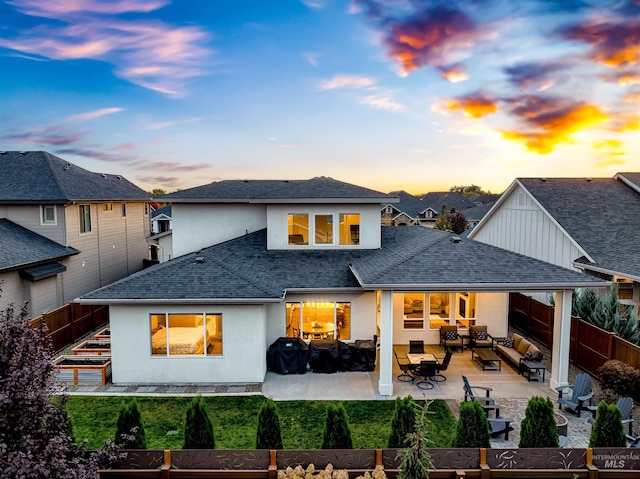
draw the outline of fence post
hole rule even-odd
[[[160,473],[160,478],[163,479],[169,479],[170,477],[171,463],[171,451],[169,450],[164,450],[163,461],[163,465],[161,466]]]
[[[487,452],[486,448],[480,448],[480,458],[479,462],[480,470],[480,475],[481,479],[490,479],[491,475],[490,469],[487,463]]]
[[[275,450],[270,450],[270,455],[269,453],[270,461],[268,468],[268,478],[271,479],[275,479],[277,476],[277,451]]]

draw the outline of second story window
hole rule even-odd
[[[82,234],[91,233],[91,214],[90,205],[79,205],[79,221],[80,233]]]
[[[309,214],[298,214],[294,213],[288,215],[288,245],[309,245]]]
[[[318,215],[315,215],[315,244],[333,244],[333,215],[327,214],[322,214]]]
[[[111,203],[106,203],[102,205],[102,211],[105,212],[112,212],[113,210],[113,204]]]
[[[339,245],[359,245],[360,233],[360,214],[340,214],[339,217],[340,224],[339,233]]]
[[[121,208],[121,215],[123,218],[127,216],[126,205],[125,203],[122,203]]]
[[[56,218],[56,210],[55,205],[43,205],[41,208],[41,224],[46,225],[54,225],[57,223]]]

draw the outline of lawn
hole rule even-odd
[[[217,449],[251,449],[255,447],[258,409],[264,400],[263,396],[221,396],[205,397],[208,412],[213,424]],[[148,449],[179,449],[183,446],[185,414],[191,398],[159,397],[137,397],[145,430]],[[120,404],[131,398],[95,396],[71,396],[67,405],[67,410],[72,420],[74,437],[78,442],[86,438],[90,449],[97,449],[106,439],[114,437]],[[282,401],[277,403],[281,425],[284,449],[316,449],[321,446],[326,406],[331,401]],[[391,431],[391,422],[395,405],[395,401],[341,401],[345,407],[350,423],[354,448],[385,448]],[[444,401],[436,400],[430,406],[428,436],[433,442],[433,447],[450,447],[455,429],[455,418]]]

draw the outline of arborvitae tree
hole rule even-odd
[[[485,413],[480,403],[476,400],[468,402],[462,402],[460,408],[459,419],[457,423],[456,435],[453,442],[452,447],[457,448],[490,448],[490,442],[489,424]]]
[[[443,204],[441,210],[437,219],[435,223],[434,224],[434,228],[446,231],[450,229],[450,225],[448,219],[448,217],[445,204]]]
[[[430,402],[427,402],[421,407],[415,403],[411,403],[417,408],[415,431],[409,434],[407,443],[407,447],[400,450],[398,456],[401,461],[399,468],[398,479],[429,479],[428,469],[434,467],[427,447],[433,443],[426,436],[426,432],[428,425],[428,420],[427,415]]]
[[[391,425],[391,434],[388,443],[388,448],[402,448],[407,446],[408,434],[415,432],[416,426],[416,417],[415,406],[411,395],[404,398],[397,397],[395,401],[395,408]]]
[[[627,445],[620,409],[614,404],[608,405],[605,401],[601,401],[598,406],[596,414],[596,418],[593,425],[590,436],[589,447],[626,447]]]
[[[534,448],[559,447],[559,437],[557,427],[554,416],[554,411],[553,404],[549,398],[543,398],[539,396],[533,396],[529,401],[525,412],[525,416],[521,423],[519,448]]]
[[[193,398],[186,412],[186,417],[183,449],[215,449],[215,441],[212,423],[208,415],[205,402],[201,395]]]
[[[95,478],[98,469],[108,467],[111,462],[123,457],[119,447],[114,447],[112,442],[108,442],[98,451],[89,454],[85,444],[76,445],[70,435],[71,424],[65,410],[66,396],[54,395],[54,375],[52,345],[46,334],[46,327],[42,322],[32,329],[28,324],[28,311],[26,304],[18,314],[11,305],[0,312],[0,469],[3,479],[25,478],[38,479]]]
[[[351,432],[347,415],[343,405],[339,403],[337,404],[330,404],[327,406],[325,423],[323,433],[323,438],[322,449],[349,449],[353,448]]]
[[[122,403],[120,409],[116,425],[116,432],[115,443],[121,445],[126,449],[146,449],[146,443],[145,432],[137,402],[135,398],[126,403]]]
[[[283,449],[280,421],[276,405],[273,400],[267,399],[260,407],[258,415],[258,423],[256,441],[256,449]]]

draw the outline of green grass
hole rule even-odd
[[[253,449],[255,445],[258,409],[265,398],[261,396],[216,396],[205,397],[208,413],[214,426],[216,449]],[[137,397],[145,429],[148,449],[181,449],[184,441],[184,426],[186,410],[191,398],[149,397]],[[127,397],[73,396],[68,400],[67,409],[72,421],[74,438],[78,441],[89,439],[89,449],[97,449],[105,440],[114,436],[120,404],[131,399]],[[326,406],[330,401],[283,401],[277,403],[285,449],[316,449],[321,446]],[[385,448],[391,431],[391,423],[395,402],[390,401],[342,401],[349,417],[354,448]],[[436,400],[430,405],[428,436],[433,442],[433,447],[450,447],[455,429],[455,418],[444,401]]]

